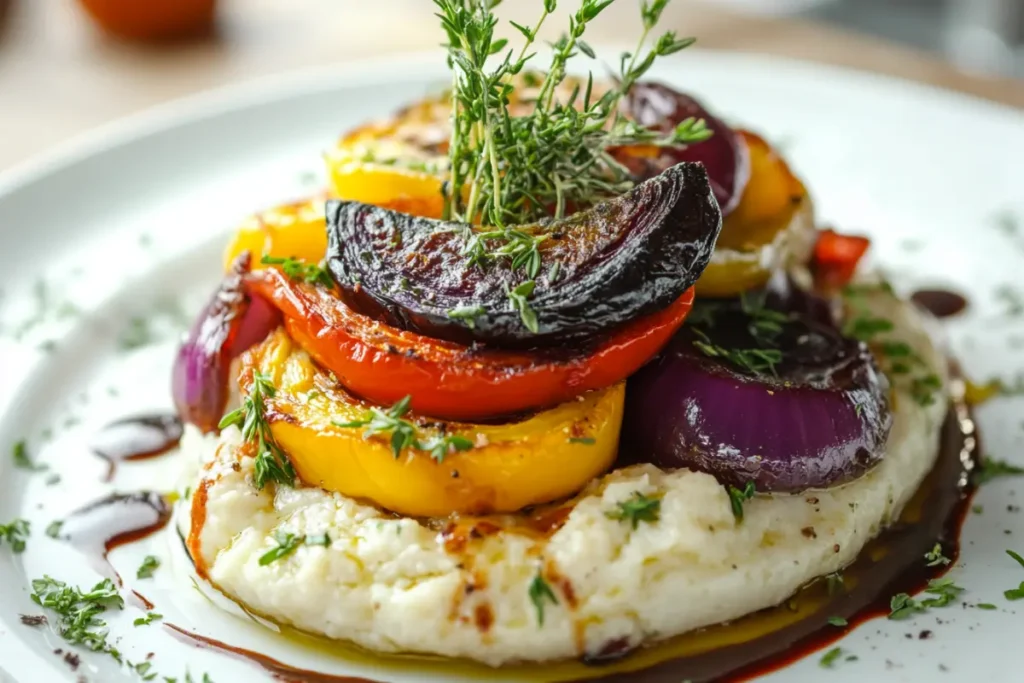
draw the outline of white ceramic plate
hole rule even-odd
[[[100,578],[74,551],[42,533],[50,521],[113,490],[173,489],[182,463],[174,456],[122,467],[112,486],[100,482],[105,467],[85,446],[90,433],[116,417],[170,407],[168,380],[178,323],[171,303],[193,314],[218,278],[220,253],[229,231],[247,212],[301,195],[320,182],[319,155],[341,131],[417,97],[445,78],[443,61],[437,54],[305,73],[197,97],[111,127],[0,179],[0,378],[0,522],[24,516],[34,525],[26,553],[15,556],[0,546],[0,680],[44,683],[77,679],[53,651],[64,643],[49,630],[24,627],[18,613],[39,613],[29,599],[29,580],[47,574],[76,585],[92,585]],[[906,82],[761,56],[689,52],[663,63],[654,75],[705,98],[717,112],[764,133],[782,146],[811,189],[824,221],[873,236],[873,257],[903,288],[938,284],[965,292],[972,302],[968,314],[946,325],[951,345],[972,378],[1013,377],[1024,368],[1024,325],[1008,313],[1024,267],[1024,229],[1015,233],[1009,217],[1024,215],[1024,116],[1015,111]],[[967,520],[961,559],[950,575],[967,588],[963,602],[998,604],[995,612],[957,606],[931,612],[912,623],[871,620],[842,640],[842,647],[860,658],[826,672],[830,681],[1019,681],[1019,616],[1002,591],[1024,581],[1024,570],[1003,553],[1007,547],[1024,552],[1024,519],[1013,507],[1021,480],[1002,479],[984,488],[975,501],[985,509]],[[264,628],[217,610],[193,588],[169,533],[116,551],[111,558],[130,588],[140,586],[166,620],[299,666],[379,680],[451,680],[455,677],[367,660],[349,660],[284,642]],[[132,628],[139,611],[131,606],[109,619],[118,647],[134,662],[153,652],[153,669],[165,676],[208,673],[213,681],[258,680],[265,675],[241,661],[179,643],[159,626]],[[1022,397],[988,403],[979,412],[985,452],[1023,465]],[[12,467],[9,448],[27,438],[32,456],[62,476],[60,483]],[[808,683],[825,675],[814,656],[766,677],[773,682]],[[94,681],[131,680],[107,656],[86,656],[79,672]],[[140,559],[151,552],[165,559],[155,580],[133,580]],[[141,331],[153,343],[125,352],[120,343]],[[924,628],[935,632],[928,641],[904,637]]]

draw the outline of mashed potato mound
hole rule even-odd
[[[757,495],[745,504],[742,523],[734,517],[726,490],[710,475],[685,470],[665,471],[644,464],[617,470],[595,481],[573,499],[550,507],[571,510],[549,534],[514,524],[515,516],[482,518],[488,525],[457,539],[444,531],[445,521],[400,518],[362,502],[315,488],[268,487],[260,493],[252,484],[252,458],[240,453],[240,433],[232,427],[217,438],[188,434],[185,445],[201,462],[190,515],[180,520],[198,569],[224,592],[257,613],[309,632],[347,640],[377,651],[426,653],[478,660],[494,666],[517,661],[544,661],[596,653],[611,642],[630,647],[735,618],[781,603],[809,581],[851,564],[863,546],[896,516],[933,465],[947,405],[942,398],[922,407],[898,381],[893,394],[894,423],[883,462],[868,474],[842,487],[793,495]],[[909,342],[947,385],[945,363],[925,332],[925,322],[913,308],[882,292],[864,298],[874,313],[895,321],[892,338]],[[661,499],[660,520],[633,525],[606,515],[636,492]],[[303,544],[287,556],[261,566],[260,558],[278,545],[274,534],[329,535],[329,547]]]

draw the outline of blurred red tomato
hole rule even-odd
[[[216,0],[79,0],[81,4],[102,28],[114,35],[134,40],[164,39],[197,33],[208,27],[213,21]]]

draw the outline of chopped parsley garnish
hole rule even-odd
[[[148,555],[137,570],[137,579],[145,579],[152,578],[156,569],[161,565],[160,561],[156,556]]]
[[[334,426],[342,428],[366,428],[362,436],[367,439],[378,434],[390,434],[390,444],[393,455],[397,459],[405,449],[413,449],[427,452],[436,461],[440,463],[450,452],[465,451],[473,448],[473,442],[466,437],[454,434],[434,435],[423,439],[419,438],[414,424],[403,417],[410,411],[411,396],[406,396],[385,411],[378,408],[370,408],[362,418],[345,422],[333,422]]]
[[[162,619],[162,615],[154,612],[148,612],[146,616],[135,619],[133,623],[135,627],[150,625],[153,621]]]
[[[940,543],[936,543],[931,551],[927,552],[924,557],[928,561],[927,566],[932,567],[950,565],[951,560],[943,555],[942,551],[942,547]]]
[[[0,541],[6,541],[14,554],[19,554],[25,551],[26,545],[26,541],[30,533],[30,523],[24,519],[16,519],[5,525],[0,525]]]
[[[542,627],[544,623],[544,614],[545,602],[549,602],[554,605],[558,605],[559,601],[549,585],[538,570],[538,572],[531,582],[528,591],[529,598],[533,604],[537,614],[538,625]]]
[[[835,647],[826,652],[821,658],[819,663],[822,668],[833,668],[834,663],[842,657],[843,651],[842,647]]]
[[[310,284],[318,284],[329,289],[334,288],[334,282],[328,270],[318,264],[308,263],[300,259],[289,257],[274,257],[265,254],[260,261],[264,265],[276,265],[281,266],[281,270],[293,281],[301,281]]]
[[[47,465],[34,463],[29,455],[26,441],[20,440],[13,445],[12,452],[12,459],[16,468],[35,472],[44,471],[48,469]]]
[[[647,497],[639,492],[634,492],[631,498],[617,503],[617,509],[605,513],[608,518],[628,522],[635,531],[638,527],[641,521],[653,523],[659,520],[661,499]]]
[[[999,608],[991,603],[979,603],[975,605],[978,609],[989,610],[995,610]]]
[[[325,533],[313,535],[301,535],[279,530],[274,532],[274,538],[277,546],[260,557],[258,562],[260,566],[265,566],[294,553],[301,545],[326,547],[330,545],[329,536]]]
[[[1004,591],[1004,595],[1007,600],[1015,601],[1020,599],[1024,599],[1024,581],[1022,581],[1017,588]],[[1019,564],[1024,568],[1024,557],[1012,550],[1007,549],[1006,553]]]
[[[840,627],[844,627],[848,625],[848,622],[845,618],[837,616],[832,616],[827,619],[829,625]]]
[[[979,466],[973,471],[972,476],[973,483],[977,486],[981,486],[986,484],[995,479],[1004,477],[1024,475],[1024,468],[1013,465],[1006,462],[988,457],[984,457],[981,461]]]
[[[112,580],[105,579],[86,592],[46,576],[32,581],[32,600],[43,607],[54,611],[57,615],[55,626],[59,635],[70,643],[84,646],[93,651],[108,653],[121,662],[121,654],[107,643],[108,629],[106,623],[98,616],[110,609],[123,610],[124,604]]]
[[[290,486],[294,485],[296,474],[288,458],[276,443],[266,418],[266,399],[274,396],[276,391],[268,377],[254,371],[251,389],[248,395],[243,398],[242,406],[224,416],[219,425],[220,430],[233,425],[241,428],[243,440],[256,446],[257,452],[254,463],[254,481],[257,488],[262,490],[268,481]]]
[[[932,607],[945,607],[952,603],[964,589],[954,583],[953,579],[944,578],[930,580],[925,592],[934,596],[920,600],[915,599],[905,593],[896,594],[891,600],[890,605],[891,611],[888,618],[892,620],[902,620],[910,618],[915,614],[925,612]]]
[[[63,524],[63,520],[55,520],[48,525],[45,530],[45,534],[49,537],[55,539],[59,539],[60,535]]]
[[[744,503],[752,499],[756,492],[753,481],[748,481],[742,490],[730,485],[726,487],[730,500],[731,508],[737,523],[741,523],[744,518]]]

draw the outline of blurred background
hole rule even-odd
[[[0,0],[0,171],[79,133],[159,103],[206,89],[306,67],[429,48],[440,42],[431,0]],[[1024,108],[1024,0],[673,0],[661,25],[699,38],[700,47],[772,53],[891,74],[957,90]],[[618,43],[638,33],[637,0],[618,0],[591,30],[590,43]],[[532,23],[540,0],[504,0],[502,16]],[[577,0],[560,0],[560,15],[578,6]],[[565,19],[547,22],[552,29],[565,25]]]

